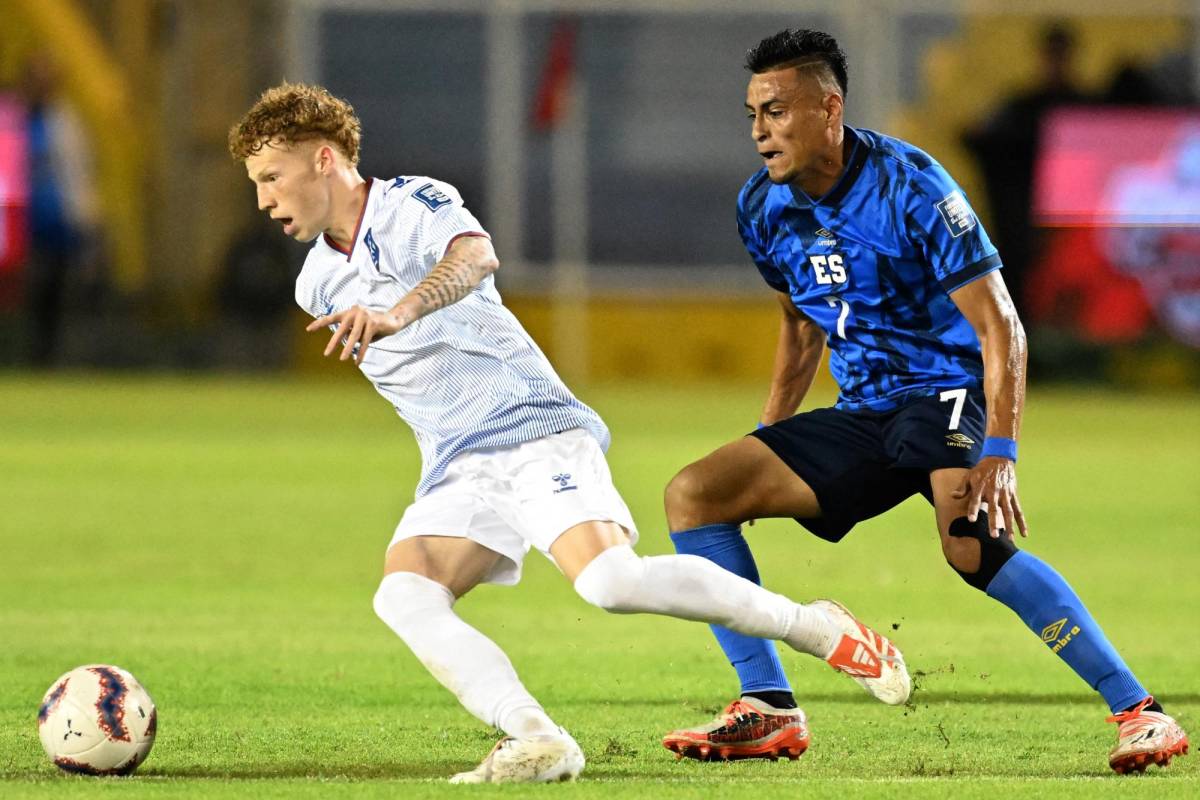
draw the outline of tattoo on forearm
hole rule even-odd
[[[486,274],[481,266],[457,257],[446,257],[436,265],[428,275],[414,287],[410,294],[418,299],[420,303],[419,311],[422,316],[431,312],[452,304],[463,298],[475,288]]]

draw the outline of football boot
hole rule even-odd
[[[475,769],[457,774],[449,779],[451,783],[462,784],[495,783],[538,783],[574,781],[585,765],[584,756],[576,741],[561,728],[559,735],[539,736],[518,739],[511,737],[502,738],[483,761]]]
[[[1143,772],[1152,763],[1166,768],[1174,756],[1187,754],[1189,747],[1187,735],[1174,719],[1164,713],[1146,710],[1153,702],[1153,697],[1148,697],[1129,710],[1112,715],[1105,721],[1118,723],[1118,742],[1109,754],[1109,765],[1116,773]]]
[[[861,623],[842,605],[831,599],[814,600],[809,606],[820,609],[843,634],[826,661],[836,670],[850,676],[876,698],[889,705],[900,705],[907,701],[911,693],[911,681],[902,654],[889,640]]]
[[[697,727],[672,731],[663,738],[663,746],[677,754],[677,758],[687,757],[699,760],[734,760],[754,758],[777,759],[781,756],[794,760],[800,757],[809,745],[810,737],[804,712],[798,708],[778,709],[757,698],[743,697],[732,702],[711,722]]]

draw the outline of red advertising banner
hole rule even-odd
[[[1029,287],[1031,311],[1042,321],[1072,328],[1084,338],[1099,342],[1133,341],[1157,328],[1182,341],[1200,348],[1200,110],[1124,109],[1098,107],[1063,109],[1049,115],[1043,125],[1039,158],[1035,175],[1033,220],[1046,229]]]
[[[28,235],[26,220],[29,188],[28,179],[27,137],[24,111],[19,102],[12,96],[0,94],[0,273],[12,272],[23,263]]]

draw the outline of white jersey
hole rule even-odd
[[[503,305],[490,275],[462,300],[425,316],[399,332],[372,342],[359,368],[414,432],[422,457],[422,475],[415,494],[420,497],[443,478],[449,461],[462,452],[514,446],[572,428],[584,428],[607,450],[609,431],[596,413],[573,396],[514,316]],[[343,252],[322,234],[310,250],[296,285],[296,302],[315,318],[357,306],[379,311],[389,310],[430,272],[456,238],[465,235],[487,235],[451,185],[425,177],[402,177],[387,181],[372,179],[350,253]]]

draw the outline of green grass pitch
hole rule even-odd
[[[419,464],[410,434],[365,382],[344,365],[334,380],[316,383],[287,378],[0,377],[0,564],[0,797],[405,797],[536,794],[542,797],[709,797],[742,789],[784,797],[1185,797],[1200,796],[1200,759],[1194,754],[1139,778],[1110,775],[1105,756],[1115,737],[1103,704],[1008,611],[963,584],[941,559],[930,511],[918,499],[862,526],[838,547],[817,540],[789,521],[765,521],[748,530],[767,585],[800,599],[832,595],[896,639],[919,686],[909,708],[886,708],[812,658],[784,654],[813,731],[813,746],[799,762],[714,764],[675,761],[657,742],[664,730],[702,720],[735,695],[735,678],[705,626],[662,618],[609,616],[582,603],[546,561],[533,553],[518,588],[482,587],[459,604],[460,612],[508,651],[528,687],[577,738],[590,759],[580,783],[554,787],[449,787],[443,778],[477,763],[495,739],[423,670],[370,610],[385,545],[412,492]],[[1079,591],[1132,667],[1193,734],[1200,718],[1200,592],[1196,505],[1200,492],[1200,407],[1195,398],[1034,389],[1027,410],[1019,473],[1033,550],[1055,564]],[[669,551],[661,507],[661,489],[677,469],[754,424],[763,387],[609,387],[581,391],[613,428],[612,470],[641,527],[643,554]],[[51,680],[72,666],[112,662],[135,672],[161,710],[158,741],[148,761],[133,778],[99,780],[62,775],[44,759],[36,734],[36,704]]]

